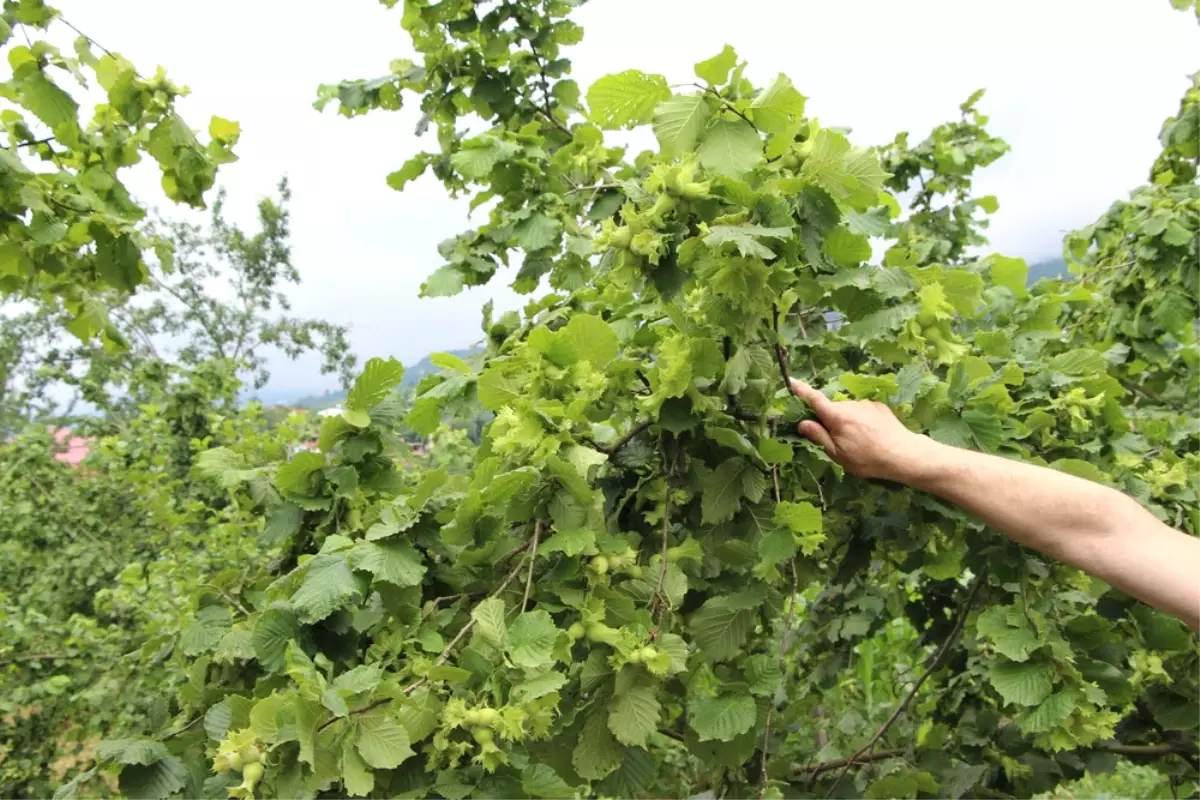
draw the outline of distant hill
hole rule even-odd
[[[1030,267],[1027,281],[1031,284],[1043,278],[1062,278],[1069,277],[1066,261],[1060,257],[1033,262]]]
[[[323,393],[306,396],[286,403],[294,407],[318,410],[341,404],[345,401],[347,392],[343,390],[329,390]],[[406,366],[401,385],[401,389],[410,389],[416,386],[424,376],[438,371],[441,369],[433,363],[429,354],[421,360],[410,366]],[[480,348],[467,348],[465,349],[443,351],[467,360],[479,352]]]

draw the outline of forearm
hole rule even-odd
[[[1200,567],[1200,541],[1164,525],[1135,501],[1113,489],[1051,469],[942,445],[921,436],[902,481],[960,506],[996,530],[1019,543],[1081,569],[1158,608],[1178,616],[1193,628],[1200,626],[1200,583],[1195,575]]]

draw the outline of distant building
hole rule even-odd
[[[344,413],[344,409],[340,406],[328,407],[317,412],[318,416],[325,418],[339,416]]]
[[[54,454],[55,459],[77,468],[90,451],[90,439],[82,437],[74,436],[68,428],[56,428],[53,434],[57,445],[62,449]]]

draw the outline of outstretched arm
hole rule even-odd
[[[948,446],[908,430],[884,404],[862,401],[834,402],[806,384],[792,380],[792,391],[811,406],[818,419],[801,422],[798,432],[825,448],[827,454],[853,474],[899,482],[934,494],[961,507],[1007,537],[1093,575],[1152,606],[1180,618],[1194,630],[1200,630],[1200,540],[1163,524],[1135,501],[1116,490],[1051,469]]]

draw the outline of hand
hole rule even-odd
[[[799,434],[823,447],[829,457],[853,474],[862,477],[907,482],[912,479],[933,443],[926,437],[908,430],[896,417],[889,407],[881,403],[869,401],[849,401],[835,402],[802,381],[790,379],[791,391],[811,406],[819,421],[806,420],[798,424]]]

